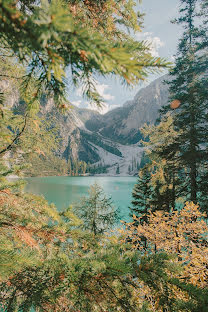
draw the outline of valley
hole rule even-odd
[[[58,152],[60,158],[83,161],[95,168],[97,167],[104,168],[100,174],[112,176],[116,175],[127,176],[137,175],[139,165],[143,154],[143,149],[139,143],[142,138],[140,129],[145,123],[152,124],[156,121],[160,108],[168,102],[168,87],[162,82],[169,77],[162,76],[143,89],[139,90],[134,99],[129,101],[122,106],[112,110],[103,115],[93,110],[79,108],[75,106],[71,106],[70,110],[63,115],[55,109],[53,101],[42,102],[42,108],[41,113],[47,118],[54,117],[60,130],[59,134],[61,139]]]

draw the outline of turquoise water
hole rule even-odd
[[[129,211],[128,207],[131,201],[131,196],[132,190],[137,179],[136,177],[37,177],[33,178],[28,178],[27,181],[26,191],[29,192],[40,195],[43,195],[50,203],[54,203],[59,210],[62,210],[75,202],[79,201],[82,196],[87,196],[89,187],[96,182],[102,187],[107,195],[112,197],[113,202],[116,207],[120,209],[121,215],[122,220],[129,220]]]

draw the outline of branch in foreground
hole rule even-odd
[[[7,151],[12,149],[14,144],[16,144],[16,142],[20,137],[22,135],[26,128],[27,120],[27,114],[25,117],[24,124],[22,129],[16,136],[12,141],[7,147],[0,151],[0,155],[6,152]]]

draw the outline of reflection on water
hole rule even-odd
[[[121,214],[123,220],[128,220],[129,211],[128,207],[131,201],[131,193],[137,178],[135,177],[42,177],[40,178],[28,178],[27,181],[28,183],[25,189],[28,193],[29,192],[36,194],[43,195],[50,203],[54,203],[58,209],[62,210],[75,202],[79,201],[82,196],[86,196],[88,193],[89,186],[96,182],[102,187],[107,195],[112,197],[113,202],[116,207],[119,207]]]

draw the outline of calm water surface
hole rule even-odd
[[[131,196],[132,190],[137,179],[136,177],[36,177],[34,178],[28,178],[27,181],[26,191],[34,194],[43,195],[50,203],[54,203],[59,210],[62,210],[75,202],[79,201],[82,196],[87,196],[89,187],[96,182],[102,187],[107,195],[112,197],[113,202],[115,206],[120,208],[122,220],[128,220],[129,211],[128,207],[131,201]]]

